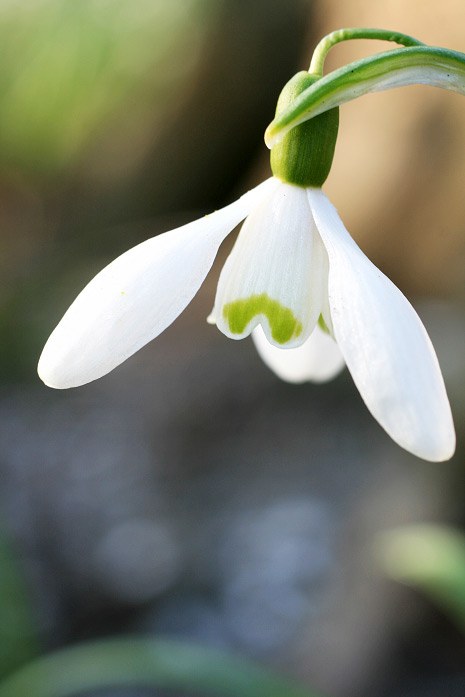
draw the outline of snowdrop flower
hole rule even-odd
[[[292,129],[271,152],[273,176],[222,210],[137,245],[104,268],[78,296],[48,340],[39,362],[39,376],[50,387],[65,388],[81,385],[105,375],[168,327],[194,297],[211,267],[220,244],[242,219],[246,219],[235,245],[221,273],[210,320],[229,338],[241,339],[252,334],[259,354],[275,373],[288,382],[323,381],[333,377],[346,364],[370,412],[397,444],[422,458],[438,461],[450,458],[454,452],[455,436],[450,408],[435,352],[419,317],[404,296],[363,254],[346,230],[337,213],[321,189],[331,167],[338,127],[338,109],[332,109]],[[278,103],[278,113],[315,79],[307,73],[298,73],[285,87]]]

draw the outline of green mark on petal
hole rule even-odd
[[[322,330],[329,335],[330,335],[330,331],[324,319],[322,314],[320,314],[319,318],[317,323]]]
[[[283,306],[277,301],[270,298],[266,293],[258,295],[254,295],[248,298],[234,301],[225,305],[223,309],[223,316],[227,320],[231,333],[236,334],[242,334],[251,320],[258,315],[266,315],[270,326],[272,338],[279,344],[284,344],[297,337],[302,333],[302,324],[294,315],[290,309]]]

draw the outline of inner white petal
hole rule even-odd
[[[344,359],[335,341],[317,324],[313,332],[302,345],[295,348],[281,349],[269,343],[261,327],[257,326],[251,334],[257,351],[264,362],[280,379],[292,383],[298,383],[311,382],[320,383],[328,381],[337,375],[344,367]]]
[[[280,182],[278,187],[250,214],[243,225],[235,245],[220,275],[213,313],[220,330],[230,338],[241,339],[249,335],[255,326],[261,324],[269,342],[279,347],[294,347],[303,344],[314,328],[322,309],[327,288],[328,258],[312,216],[305,189]]]

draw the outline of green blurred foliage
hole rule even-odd
[[[31,603],[16,565],[14,556],[3,534],[2,522],[0,519],[0,675],[2,679],[39,655],[39,643],[35,630],[31,610]]]
[[[12,166],[34,171],[55,171],[77,159],[96,131],[119,111],[130,108],[128,102],[132,94],[141,86],[151,109],[162,108],[192,63],[192,57],[199,45],[206,11],[218,6],[219,2],[210,0],[91,0],[4,0],[0,5],[0,35],[1,57],[0,84],[0,151],[4,169]]]
[[[465,536],[461,532],[443,525],[424,524],[401,528],[380,534],[377,539],[376,550],[381,566],[387,575],[393,579],[421,590],[435,602],[445,609],[464,632],[465,630]]]
[[[318,697],[314,691],[263,668],[247,659],[186,643],[143,638],[125,637],[85,643],[47,655],[40,659],[27,664],[8,679],[0,682],[0,697],[77,697],[82,694],[108,688],[146,687],[151,688],[162,687],[177,696],[179,689],[184,694],[194,694],[215,697]]]

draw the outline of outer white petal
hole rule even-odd
[[[261,324],[269,341],[277,346],[293,347],[302,344],[314,328],[321,311],[327,283],[328,258],[312,217],[305,189],[281,183],[245,221],[234,247],[220,275],[213,314],[219,329],[230,338],[241,339],[248,335],[257,324]]]
[[[41,379],[52,388],[67,388],[85,384],[106,374],[163,331],[183,310],[195,295],[212,265],[218,249],[227,234],[277,186],[276,180],[270,178],[235,202],[216,212],[186,225],[143,242],[120,256],[101,271],[84,289],[70,307],[50,337],[41,355],[38,370]]]
[[[256,327],[252,332],[252,336],[256,349],[267,366],[281,379],[291,383],[313,382],[318,383],[326,382],[336,376],[344,366],[344,360],[338,347],[334,340],[317,325],[311,335],[301,346],[292,349],[282,349],[270,344],[260,326]]]
[[[442,461],[451,457],[455,448],[455,435],[451,412],[443,380],[435,352],[424,327],[415,311],[399,290],[364,255],[347,232],[336,211],[320,189],[308,189],[308,196],[317,226],[329,255],[329,300],[335,337],[354,380],[369,410],[393,439],[401,446],[418,456],[431,461]]]

